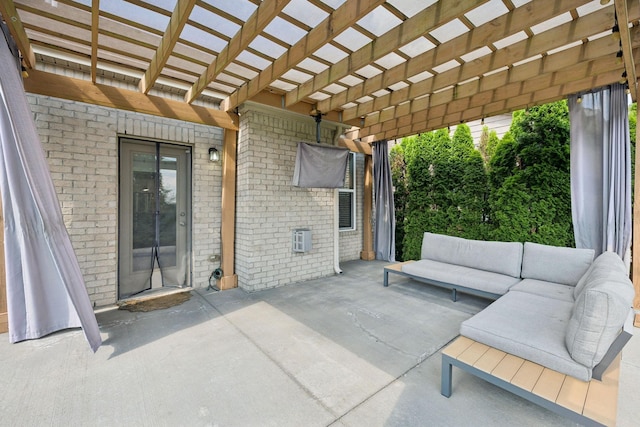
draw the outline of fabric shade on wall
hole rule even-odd
[[[344,185],[344,180],[348,161],[349,149],[327,145],[299,142],[297,150],[296,159],[292,184],[297,187],[310,188],[342,188]]]
[[[606,251],[614,251],[624,259],[631,242],[631,162],[630,141],[628,125],[628,104],[625,87],[619,84],[615,84],[592,93],[582,94],[578,103],[578,96],[574,95],[569,98],[569,104],[571,128],[571,185],[573,225],[577,248],[592,248],[599,254]]]
[[[62,329],[82,327],[93,352],[102,344],[98,326],[82,275],[67,232],[47,164],[24,91],[20,74],[4,37],[0,37],[0,185],[4,214],[5,240],[5,255],[9,336],[11,342],[37,338]]]
[[[376,259],[390,261],[395,261],[395,217],[394,198],[392,180],[388,152],[388,145],[386,140],[382,140],[374,143],[373,148],[375,211],[374,248]]]

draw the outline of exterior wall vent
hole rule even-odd
[[[307,229],[293,229],[292,240],[293,252],[306,252],[310,251],[312,247],[311,242],[311,230]]]

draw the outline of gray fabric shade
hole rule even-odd
[[[22,80],[5,38],[0,36],[0,181],[4,217],[5,239],[5,260],[7,284],[7,300],[9,324],[9,340],[13,342],[41,337],[61,329],[81,326],[91,347],[95,352],[102,342],[93,310],[76,257],[66,230],[57,197],[22,84]]]
[[[627,98],[624,86],[618,83],[594,92],[581,95],[578,103],[578,95],[571,96],[568,101],[570,113],[571,131],[571,185],[573,224],[577,248],[593,248],[597,255],[609,250],[614,251],[624,259],[631,242],[631,161]]]
[[[393,188],[388,153],[388,145],[386,139],[373,144],[374,179],[375,191],[375,214],[374,245],[375,255],[377,260],[395,261],[395,214]]]
[[[344,180],[348,161],[349,149],[321,144],[313,144],[301,142],[298,145],[293,179],[292,183],[294,186],[306,188],[342,188],[344,185]]]

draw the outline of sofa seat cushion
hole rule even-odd
[[[551,282],[532,279],[523,279],[522,281],[510,288],[510,292],[516,291],[529,293],[572,303],[574,302],[573,292],[575,287]]]
[[[565,345],[565,333],[573,304],[560,300],[523,292],[508,292],[485,309],[462,323],[460,333],[471,339],[584,381],[591,380],[592,369],[573,360]]]
[[[522,243],[516,242],[481,241],[425,232],[423,238],[421,250],[421,258],[502,274],[514,277],[520,277],[523,247]]]
[[[402,272],[429,280],[475,289],[493,294],[504,295],[509,289],[509,288],[520,281],[520,279],[505,275],[487,271],[436,261],[423,259],[415,262],[403,265]]]
[[[580,249],[545,245],[529,242],[525,242],[524,247],[522,269],[521,277],[563,284],[575,286],[580,279],[589,268],[593,260],[594,254],[594,250],[590,249]]]

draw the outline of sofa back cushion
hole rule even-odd
[[[615,271],[619,274],[628,276],[628,270],[621,258],[615,252],[604,252],[595,259],[589,268],[580,279],[573,290],[573,294],[574,300],[578,298],[579,294],[583,291],[587,283],[592,283],[597,279],[610,277],[613,271]]]
[[[568,352],[575,361],[591,368],[599,363],[621,330],[632,305],[634,294],[634,288],[628,277],[614,270],[609,277],[597,277],[585,284],[574,304],[565,335],[565,342]]]
[[[580,279],[589,268],[593,260],[594,254],[594,250],[590,249],[580,249],[545,245],[529,242],[524,243],[524,249],[522,269],[522,279],[533,279],[575,286]]]
[[[519,278],[521,269],[523,245],[519,242],[501,242],[473,240],[425,232],[423,237],[421,258],[483,270],[507,275]]]

